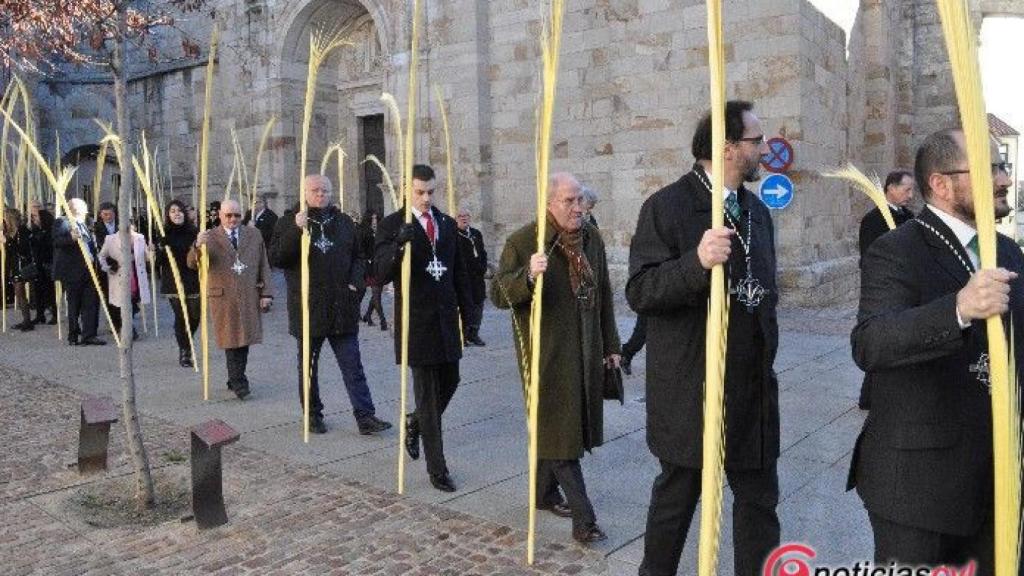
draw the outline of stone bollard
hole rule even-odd
[[[197,526],[201,529],[216,527],[226,523],[228,519],[224,505],[221,457],[221,447],[239,439],[239,433],[221,420],[210,420],[191,429],[191,467],[193,515]]]
[[[83,474],[106,470],[109,440],[109,434],[110,424],[118,421],[116,406],[110,397],[86,397],[81,404],[81,416],[78,458],[78,471]]]

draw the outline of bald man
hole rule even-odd
[[[262,341],[261,312],[268,312],[272,304],[271,273],[265,246],[260,232],[252,227],[240,226],[242,215],[239,203],[231,199],[221,202],[219,214],[219,226],[199,233],[187,261],[189,268],[198,269],[201,255],[199,247],[206,245],[209,264],[207,291],[217,345],[225,351],[228,376],[227,386],[240,400],[251,394],[246,372],[249,347]]]

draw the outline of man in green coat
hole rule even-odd
[[[530,355],[529,319],[535,278],[544,273],[543,308],[540,360],[537,499],[539,508],[573,519],[572,538],[584,543],[604,540],[606,536],[597,525],[593,508],[588,498],[579,460],[585,451],[603,444],[603,381],[606,367],[619,368],[620,344],[616,326],[604,244],[596,228],[583,221],[583,197],[580,184],[572,175],[554,174],[550,181],[545,250],[536,254],[537,223],[533,222],[519,229],[508,238],[491,291],[492,302],[499,308],[512,308],[517,352],[525,387]]]

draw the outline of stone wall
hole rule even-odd
[[[775,214],[783,301],[814,306],[853,301],[857,294],[856,224],[870,205],[861,194],[817,174],[848,161],[880,174],[912,162],[913,147],[925,134],[949,122],[955,111],[939,23],[932,0],[863,0],[848,49],[843,31],[804,0],[726,1],[727,96],[754,100],[768,136],[783,135],[796,146],[796,198],[790,207]],[[688,148],[695,124],[709,104],[705,7],[701,0],[569,0],[554,132],[553,170],[571,170],[601,195],[596,214],[608,245],[613,276],[620,287],[625,281],[629,246],[639,209],[646,196],[683,175],[693,162]],[[280,211],[296,199],[309,32],[318,26],[348,26],[356,45],[341,49],[321,70],[306,170],[317,170],[326,145],[341,139],[348,154],[343,181],[346,210],[356,211],[366,207],[365,191],[359,190],[360,116],[385,112],[378,98],[381,91],[393,92],[406,113],[410,3],[395,0],[219,0],[216,7],[223,29],[216,79],[211,154],[210,198],[220,198],[232,166],[231,129],[235,130],[251,167],[262,126],[272,116],[278,117],[260,179],[260,192],[272,195],[271,206]],[[474,211],[496,258],[505,236],[534,217],[534,110],[537,103],[540,18],[539,0],[450,0],[425,2],[414,158],[432,163],[440,174],[437,204],[446,206],[443,137],[434,85],[449,111],[453,140],[457,199]],[[130,91],[132,121],[169,160],[177,194],[192,195],[206,71],[205,51],[202,57],[138,70]],[[75,71],[69,78],[46,81],[37,87],[44,135],[60,131],[63,151],[98,140],[100,133],[92,117],[113,118],[109,86],[98,76]],[[389,172],[399,181],[397,148],[390,117],[385,132]],[[1019,1],[973,0],[979,14],[1017,10]],[[197,16],[187,21],[193,36],[205,44],[211,21]],[[174,56],[178,47],[165,38],[166,53]]]

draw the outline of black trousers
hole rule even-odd
[[[99,308],[99,297],[91,281],[64,284],[64,292],[67,300],[68,312],[68,337],[92,338],[97,334]]]
[[[111,321],[119,334],[122,326],[121,311],[119,307],[114,305],[107,305],[111,320]],[[102,290],[102,302],[109,302],[109,276],[100,272],[99,267],[96,268]]]
[[[460,313],[464,331],[466,336],[476,336],[481,326],[484,306],[486,299],[486,287],[484,279],[482,275],[470,279],[470,284],[469,297],[473,300],[460,308]]]
[[[677,572],[678,564],[701,490],[701,470],[682,467],[662,460],[662,471],[654,481],[649,509],[644,547],[644,558],[639,571],[640,576],[674,576]],[[733,512],[734,576],[753,576],[761,574],[764,560],[780,544],[780,526],[776,510],[779,499],[777,467],[775,460],[761,470],[725,471],[734,497]]]
[[[418,430],[421,436],[427,471],[433,476],[437,476],[448,473],[443,447],[442,416],[457,388],[460,379],[458,361],[444,364],[412,367],[416,410],[412,416],[412,423]]]
[[[363,317],[364,321],[372,320],[372,314],[375,310],[378,315],[380,322],[386,322],[384,311],[382,304],[382,294],[383,286],[377,284],[371,285],[371,298],[367,309]]]
[[[538,464],[537,487],[537,498],[539,506],[549,506],[563,502],[559,487],[565,493],[565,500],[573,512],[572,521],[574,530],[581,530],[596,524],[596,516],[592,505],[587,494],[581,466],[579,459],[569,460],[553,460],[539,459]]]
[[[994,527],[991,515],[982,523],[983,528],[973,536],[955,536],[899,524],[869,512],[869,517],[874,537],[876,565],[888,565],[892,560],[902,565],[920,565],[962,567],[972,560],[977,562],[976,576],[989,576],[993,575],[994,557]]]
[[[628,341],[622,347],[622,355],[631,359],[644,347],[646,340],[646,319],[644,315],[638,315],[633,331]]]
[[[249,383],[245,374],[248,358],[249,346],[239,348],[225,349],[228,377],[227,387],[233,391],[240,389],[248,389]]]
[[[182,308],[180,300],[177,296],[169,296],[168,300],[174,316],[174,330],[176,342],[180,350],[190,350],[189,339],[189,328],[194,336],[200,322],[200,303],[199,298],[186,298],[186,305]],[[188,316],[188,325],[186,328],[186,312]]]
[[[32,290],[33,306],[37,317],[44,318],[45,311],[50,310],[54,317],[56,317],[55,298],[55,293],[53,280],[44,267],[40,266],[38,277],[32,283]]]
[[[858,408],[865,410],[869,410],[871,405],[871,391],[870,387],[871,381],[871,373],[865,373],[858,401]]]

